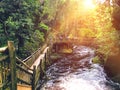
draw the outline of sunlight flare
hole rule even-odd
[[[85,0],[84,3],[84,7],[87,9],[95,9],[96,7],[96,6],[93,1],[94,0]]]

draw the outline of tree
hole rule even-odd
[[[38,14],[40,9],[40,4],[38,0],[15,0],[17,1],[13,0],[2,0],[0,3],[0,28],[1,36],[2,36],[4,37],[0,38],[0,42],[1,46],[5,44],[7,40],[11,40],[15,41],[16,46],[18,49],[18,54],[21,54],[23,52],[25,43],[26,41],[30,41],[32,39],[32,35],[34,32],[34,28],[36,27],[34,27],[36,23],[34,23],[35,19],[35,14]]]
[[[118,30],[120,30],[120,23],[119,25],[120,21],[120,1],[119,0],[115,0],[114,2],[113,9],[113,15],[112,13],[113,21],[113,26]]]
[[[48,34],[48,30],[50,33],[50,27],[48,27],[53,25],[50,23],[53,23],[56,16],[56,14],[60,2],[64,0],[55,0],[57,1],[51,0],[45,0],[42,2],[38,0],[1,0],[0,3],[0,37],[1,35],[0,42],[0,46],[2,46],[6,44],[7,40],[12,40],[15,42],[16,46],[17,50],[18,49],[17,53],[21,58],[25,58],[42,45],[42,44],[45,40]]]

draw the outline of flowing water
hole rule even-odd
[[[119,85],[119,84],[112,82],[107,76],[102,65],[92,63],[92,58],[94,58],[94,50],[88,47],[84,46],[74,46],[73,50],[73,54],[62,57],[63,58],[56,61],[58,62],[56,62],[49,67],[47,71],[46,70],[48,80],[42,85],[41,89],[37,89],[40,90],[120,90]]]

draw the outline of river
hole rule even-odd
[[[48,68],[46,72],[48,80],[44,82],[44,84],[37,90],[120,90],[120,85],[117,83],[115,83],[108,78],[102,65],[93,63],[92,60],[94,58],[95,54],[93,49],[85,46],[74,46],[73,50],[73,54],[64,56],[60,59],[58,60]],[[40,81],[41,83],[41,80]]]

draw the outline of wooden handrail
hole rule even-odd
[[[32,69],[20,59],[17,57],[16,56],[17,61],[23,65],[28,69],[32,71],[34,70]]]
[[[28,57],[22,61],[24,62],[28,61],[31,57],[39,51],[43,51],[45,48],[46,46],[47,48],[47,44],[45,44],[44,47],[38,49]]]
[[[40,47],[39,49],[34,52],[29,56],[25,59],[22,61],[25,62],[29,59],[41,49]]]
[[[26,70],[17,64],[17,67],[21,70],[30,75],[33,75],[33,73],[28,71],[29,70]]]
[[[8,48],[8,46],[0,48],[0,53],[5,52]]]

